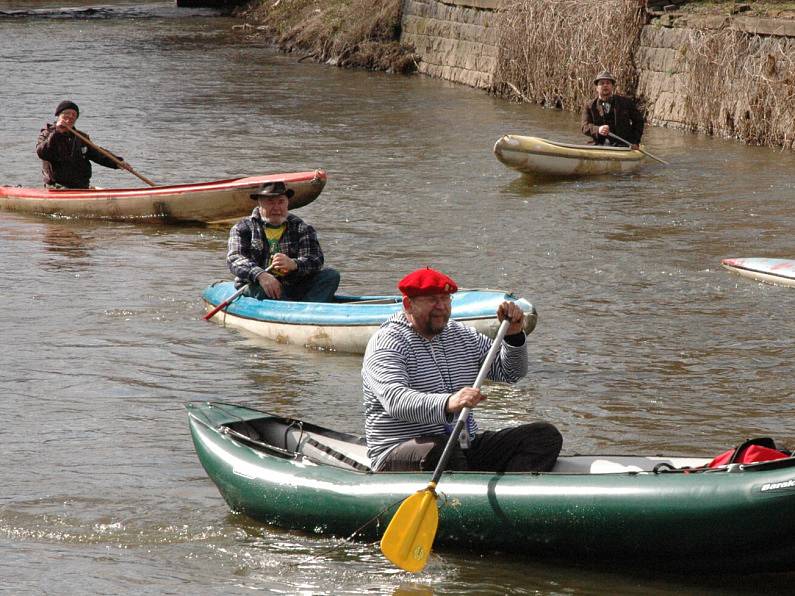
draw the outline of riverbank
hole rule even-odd
[[[378,70],[395,73],[408,73],[416,70],[417,58],[410,46],[400,41],[402,0],[270,0],[266,2],[252,2],[241,14],[248,24],[244,29],[250,34],[265,36],[283,51],[301,53],[307,58],[337,66]]]
[[[375,4],[361,0],[277,0],[251,4],[243,14],[248,32],[266,37],[283,50],[334,65],[406,73],[413,71],[483,89],[513,101],[524,101],[575,112],[592,93],[590,82],[593,74],[607,67],[619,78],[621,93],[638,97],[650,123],[740,140],[749,144],[793,148],[795,125],[795,2],[650,2],[646,5],[636,0],[606,0],[597,4],[567,0],[547,0],[542,3],[525,0],[378,0]]]

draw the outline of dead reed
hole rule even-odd
[[[633,95],[637,87],[638,75],[632,58],[644,23],[643,3],[636,0],[516,0],[503,2],[499,18],[500,29],[497,68],[493,79],[495,92],[548,106],[573,111],[578,110],[593,94],[592,78],[601,70],[609,70],[618,80],[620,93]]]
[[[399,42],[402,12],[402,0],[264,0],[246,13],[247,17],[255,19],[284,51],[299,50],[315,60],[345,67],[357,67],[403,73],[410,72],[416,68],[416,59],[412,48]]]
[[[795,39],[757,36],[730,29],[716,30],[694,30],[683,54],[683,86],[685,123],[692,129],[715,135],[739,139],[750,144],[792,148],[795,137]]]

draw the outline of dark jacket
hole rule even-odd
[[[636,106],[635,102],[630,98],[618,95],[613,95],[610,101],[611,107],[607,114],[603,108],[598,98],[588,102],[583,108],[581,120],[583,133],[592,138],[593,144],[602,145],[609,140],[610,144],[622,145],[620,141],[597,134],[598,128],[605,124],[609,125],[612,133],[624,139],[632,144],[639,144],[644,130],[644,118]]]
[[[93,148],[84,144],[82,140],[71,134],[58,132],[53,124],[49,124],[41,130],[37,143],[36,151],[39,158],[43,160],[42,167],[42,172],[45,185],[58,184],[68,188],[89,188],[92,171],[91,161],[112,169],[118,169],[116,163]],[[84,132],[77,130],[84,136],[89,137]]]

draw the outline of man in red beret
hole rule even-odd
[[[411,272],[397,285],[403,296],[403,311],[389,318],[369,340],[362,368],[366,436],[371,464],[375,471],[432,471],[437,464],[460,411],[477,405],[487,397],[473,385],[493,341],[474,329],[450,320],[452,295],[458,290],[456,282],[441,272],[428,268]],[[549,471],[554,465],[562,445],[561,433],[550,423],[536,422],[496,431],[480,431],[471,412],[459,445],[452,454],[447,469],[503,472],[510,471]],[[511,321],[501,349],[487,376],[495,381],[516,382],[526,374],[528,363],[523,310],[513,302],[505,301],[497,309],[497,319]]]

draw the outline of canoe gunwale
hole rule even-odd
[[[547,143],[556,147],[576,149],[621,152],[625,152],[625,153],[637,151],[632,149],[629,147],[624,147],[600,145],[564,143],[547,139],[542,139]],[[538,137],[530,137],[532,138],[541,139]]]
[[[241,319],[257,322],[283,325],[300,327],[315,326],[333,328],[352,328],[378,325],[380,323],[366,322],[326,323],[310,323],[290,321],[285,321],[277,319],[265,319],[235,312],[225,312],[224,315],[231,316]],[[495,315],[477,315],[458,318],[452,316],[451,319],[466,324],[469,322],[481,321],[494,319]],[[208,310],[218,306],[211,301],[204,298],[205,308]],[[534,312],[524,313],[530,318],[535,319],[536,315]],[[525,333],[529,335],[530,331]]]
[[[95,188],[81,189],[59,188],[40,188],[0,185],[5,192],[0,193],[0,198],[10,195],[17,197],[34,199],[61,198],[72,198],[76,199],[91,198],[104,198],[108,196],[155,196],[161,194],[186,194],[211,190],[228,190],[243,189],[254,186],[258,186],[269,180],[280,180],[290,183],[310,183],[325,184],[327,176],[324,170],[318,169],[313,171],[258,175],[190,183],[180,183],[150,187]],[[16,190],[15,194],[6,189]]]
[[[242,423],[252,424],[266,421],[284,425],[288,429],[293,427],[298,428],[303,432],[329,436],[358,445],[364,444],[364,437],[348,433],[336,431],[294,418],[287,418],[233,404],[211,401],[198,400],[185,403],[185,407],[189,409],[189,417],[214,432],[231,438],[254,450],[261,449],[280,458],[295,459],[306,457],[300,450],[290,450],[254,438],[229,426]],[[745,472],[756,472],[795,467],[795,452],[791,457],[774,460],[749,463],[735,463],[714,468],[685,466],[679,467],[660,467],[658,461],[663,464],[667,460],[692,460],[694,456],[633,455],[604,453],[597,454],[574,454],[559,456],[563,460],[589,459],[594,457],[617,460],[648,461],[649,469],[608,472],[585,471],[581,472],[505,472],[500,474],[476,471],[455,471],[455,475],[492,477],[497,476],[515,477],[520,476],[551,476],[555,477],[568,476],[580,477],[605,476],[662,476],[674,474],[719,474]],[[248,418],[229,419],[214,426],[208,419],[202,419],[190,409],[208,407],[225,410],[229,407],[237,409],[244,408],[257,415]],[[418,472],[379,472],[380,477],[415,475]],[[694,458],[709,462],[712,458],[703,456]],[[329,465],[321,461],[321,465]]]
[[[260,299],[242,296],[231,302],[225,311],[237,317],[268,323],[292,324],[308,326],[343,326],[380,325],[385,319],[381,318],[384,314],[391,316],[399,311],[403,300],[398,296],[356,296],[342,295],[340,301],[327,303]],[[494,312],[485,312],[480,305],[488,299],[513,300],[523,307],[527,316],[537,318],[537,311],[532,303],[502,290],[488,290],[475,289],[460,291],[453,295],[453,320],[479,320],[496,318],[496,304]],[[201,297],[205,305],[212,308],[220,304],[235,293],[234,283],[227,281],[217,281],[206,288]],[[371,318],[355,319],[347,317],[339,319],[328,319],[323,316],[335,312],[352,314],[358,309]],[[293,320],[286,318],[289,314],[303,314],[303,319]],[[244,308],[246,304],[262,308]],[[456,308],[459,304],[461,309],[456,316]],[[315,311],[306,315],[305,310]],[[212,293],[211,289],[216,289],[218,293]],[[471,312],[463,311],[467,307]]]
[[[229,421],[214,425],[207,420],[202,420],[189,411],[191,418],[211,431],[230,438],[243,446],[269,456],[285,460],[307,460],[319,466],[339,468],[348,472],[363,474],[372,474],[368,459],[366,464],[362,463],[363,453],[344,453],[339,450],[342,443],[361,452],[366,446],[365,438],[347,433],[343,433],[309,423],[302,420],[271,415]],[[263,429],[256,426],[265,424],[271,426],[275,425],[285,433],[279,437],[285,442],[284,448],[271,442],[259,439],[243,431],[259,435]],[[289,447],[289,434],[291,430],[299,434],[293,449]],[[224,409],[229,405],[222,402],[202,402],[216,408]],[[241,431],[232,427],[242,425]],[[325,457],[317,457],[319,451]]]

